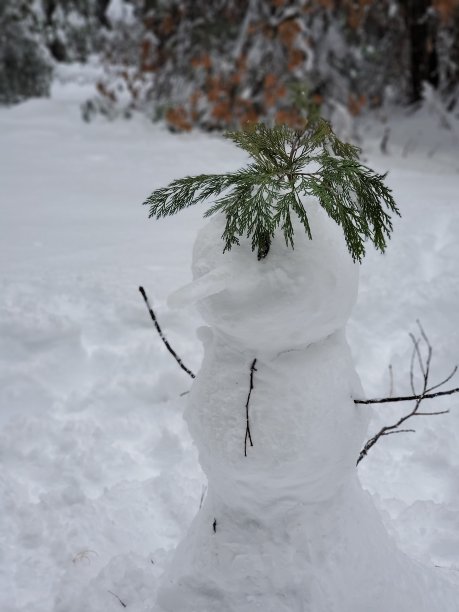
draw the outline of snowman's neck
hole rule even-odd
[[[281,350],[276,353],[276,357],[279,357],[287,353],[296,352],[303,352],[307,351],[332,339],[336,341],[342,341],[346,342],[345,328],[341,328],[316,341],[310,343],[306,343],[295,347]]]
[[[262,361],[273,361],[277,358],[287,353],[294,352],[303,353],[333,338],[336,341],[346,343],[345,329],[341,328],[324,337],[314,342],[299,344],[290,348],[276,347],[269,351],[265,350],[261,351],[257,349],[244,344],[237,339],[222,331],[214,328],[212,331],[213,337],[213,349],[219,352],[233,353],[236,357],[238,355],[245,360],[257,358]]]

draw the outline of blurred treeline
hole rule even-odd
[[[98,94],[85,105],[84,115],[88,120],[96,111],[112,116],[140,110],[155,118],[164,118],[173,129],[187,129],[195,125],[208,129],[219,129],[259,120],[295,123],[299,121],[298,96],[324,108],[325,114],[339,105],[354,115],[386,105],[406,105],[418,103],[422,98],[425,84],[435,89],[449,110],[456,110],[459,94],[459,0],[0,0],[0,102],[12,103],[28,97],[48,94],[54,66],[60,63],[96,61],[105,67],[97,85]]]

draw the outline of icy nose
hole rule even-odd
[[[175,309],[182,308],[216,294],[226,289],[231,282],[234,276],[234,271],[231,270],[230,266],[221,266],[208,272],[170,294],[167,300],[168,306]]]

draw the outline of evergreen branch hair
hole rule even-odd
[[[312,238],[307,213],[300,196],[314,196],[330,217],[343,229],[348,249],[354,261],[362,261],[365,254],[365,240],[370,239],[378,250],[384,251],[393,228],[390,213],[400,214],[390,191],[384,182],[386,175],[379,175],[359,162],[359,147],[341,141],[334,133],[329,122],[319,118],[308,122],[302,131],[283,125],[271,127],[261,124],[249,126],[239,131],[229,131],[224,135],[249,154],[251,161],[247,166],[231,173],[192,176],[175,180],[166,187],[155,190],[144,203],[150,206],[150,217],[160,218],[172,215],[185,208],[213,198],[214,202],[204,214],[205,218],[219,211],[226,216],[226,225],[223,234],[224,252],[239,244],[240,236],[251,238],[252,250],[257,252],[259,260],[267,256],[276,229],[280,227],[287,245],[294,249],[292,214],[296,214],[301,222],[308,237]]]

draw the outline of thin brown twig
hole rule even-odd
[[[444,411],[428,412],[417,412],[412,416],[432,416],[446,414],[450,412],[449,410],[442,410]]]
[[[141,294],[149,311],[151,318],[160,337],[169,352],[174,358],[177,362],[181,369],[185,371],[191,378],[195,379],[195,374],[184,364],[182,360],[171,346],[167,340],[159,324],[155,314],[150,304],[149,300],[143,287],[139,285],[139,291]]]
[[[353,400],[357,403],[366,403],[364,404],[402,401],[415,400],[414,408],[407,414],[401,417],[395,424],[384,427],[371,438],[366,443],[360,453],[357,462],[357,466],[381,437],[398,433],[414,432],[416,430],[410,429],[400,429],[401,425],[413,416],[435,416],[449,413],[449,410],[429,412],[419,412],[419,407],[423,400],[445,395],[450,395],[454,393],[459,392],[459,388],[447,391],[434,393],[428,393],[428,391],[434,388],[438,388],[450,380],[457,370],[457,368],[443,381],[432,387],[429,387],[428,383],[433,352],[433,349],[427,336],[420,322],[417,321],[420,332],[421,338],[416,338],[413,334],[409,334],[413,344],[413,349],[410,361],[410,384],[413,392],[413,396],[393,398],[392,397],[373,400]],[[416,360],[422,376],[422,391],[417,395],[415,385],[414,365]],[[421,351],[420,346],[421,339],[426,347],[427,354],[424,361]]]
[[[127,608],[127,604],[121,600],[119,596],[110,590],[108,590],[108,593],[112,594],[120,603],[124,608]]]
[[[250,369],[250,385],[245,407],[246,409],[246,428],[244,444],[244,456],[247,457],[247,443],[248,441],[253,448],[253,444],[251,434],[249,416],[249,405],[252,391],[254,387],[253,382],[254,372],[257,371],[255,366],[256,366],[257,359],[255,358],[252,362]]]
[[[459,388],[455,388],[447,391],[442,391],[434,393],[430,393],[408,396],[393,397],[377,398],[361,400],[357,399],[354,399],[354,403],[359,404],[374,404],[383,403],[402,402],[416,400],[421,399],[432,399],[438,397],[451,395],[459,392]],[[442,385],[436,385],[435,389],[436,388]]]
[[[431,353],[433,349],[422,325],[419,319],[416,319],[416,322],[419,328],[421,335],[425,342],[427,346],[430,349]]]
[[[444,380],[428,389],[428,393],[442,386],[448,382],[453,378],[456,373],[458,369],[458,368],[457,364],[453,369],[452,371]]]
[[[414,346],[413,349],[410,360],[410,385],[413,396],[417,396],[416,391],[414,383],[414,361],[416,353]],[[417,342],[417,340],[414,341]]]
[[[413,429],[404,429],[400,430],[387,432],[381,435],[387,436],[388,435],[392,435],[400,433],[404,433],[411,432],[415,433],[415,430]]]
[[[415,337],[412,333],[408,334],[413,342],[413,350],[417,358],[419,367],[424,378],[426,374],[424,366],[422,359],[422,356],[419,348],[419,344],[420,340],[415,338]]]

